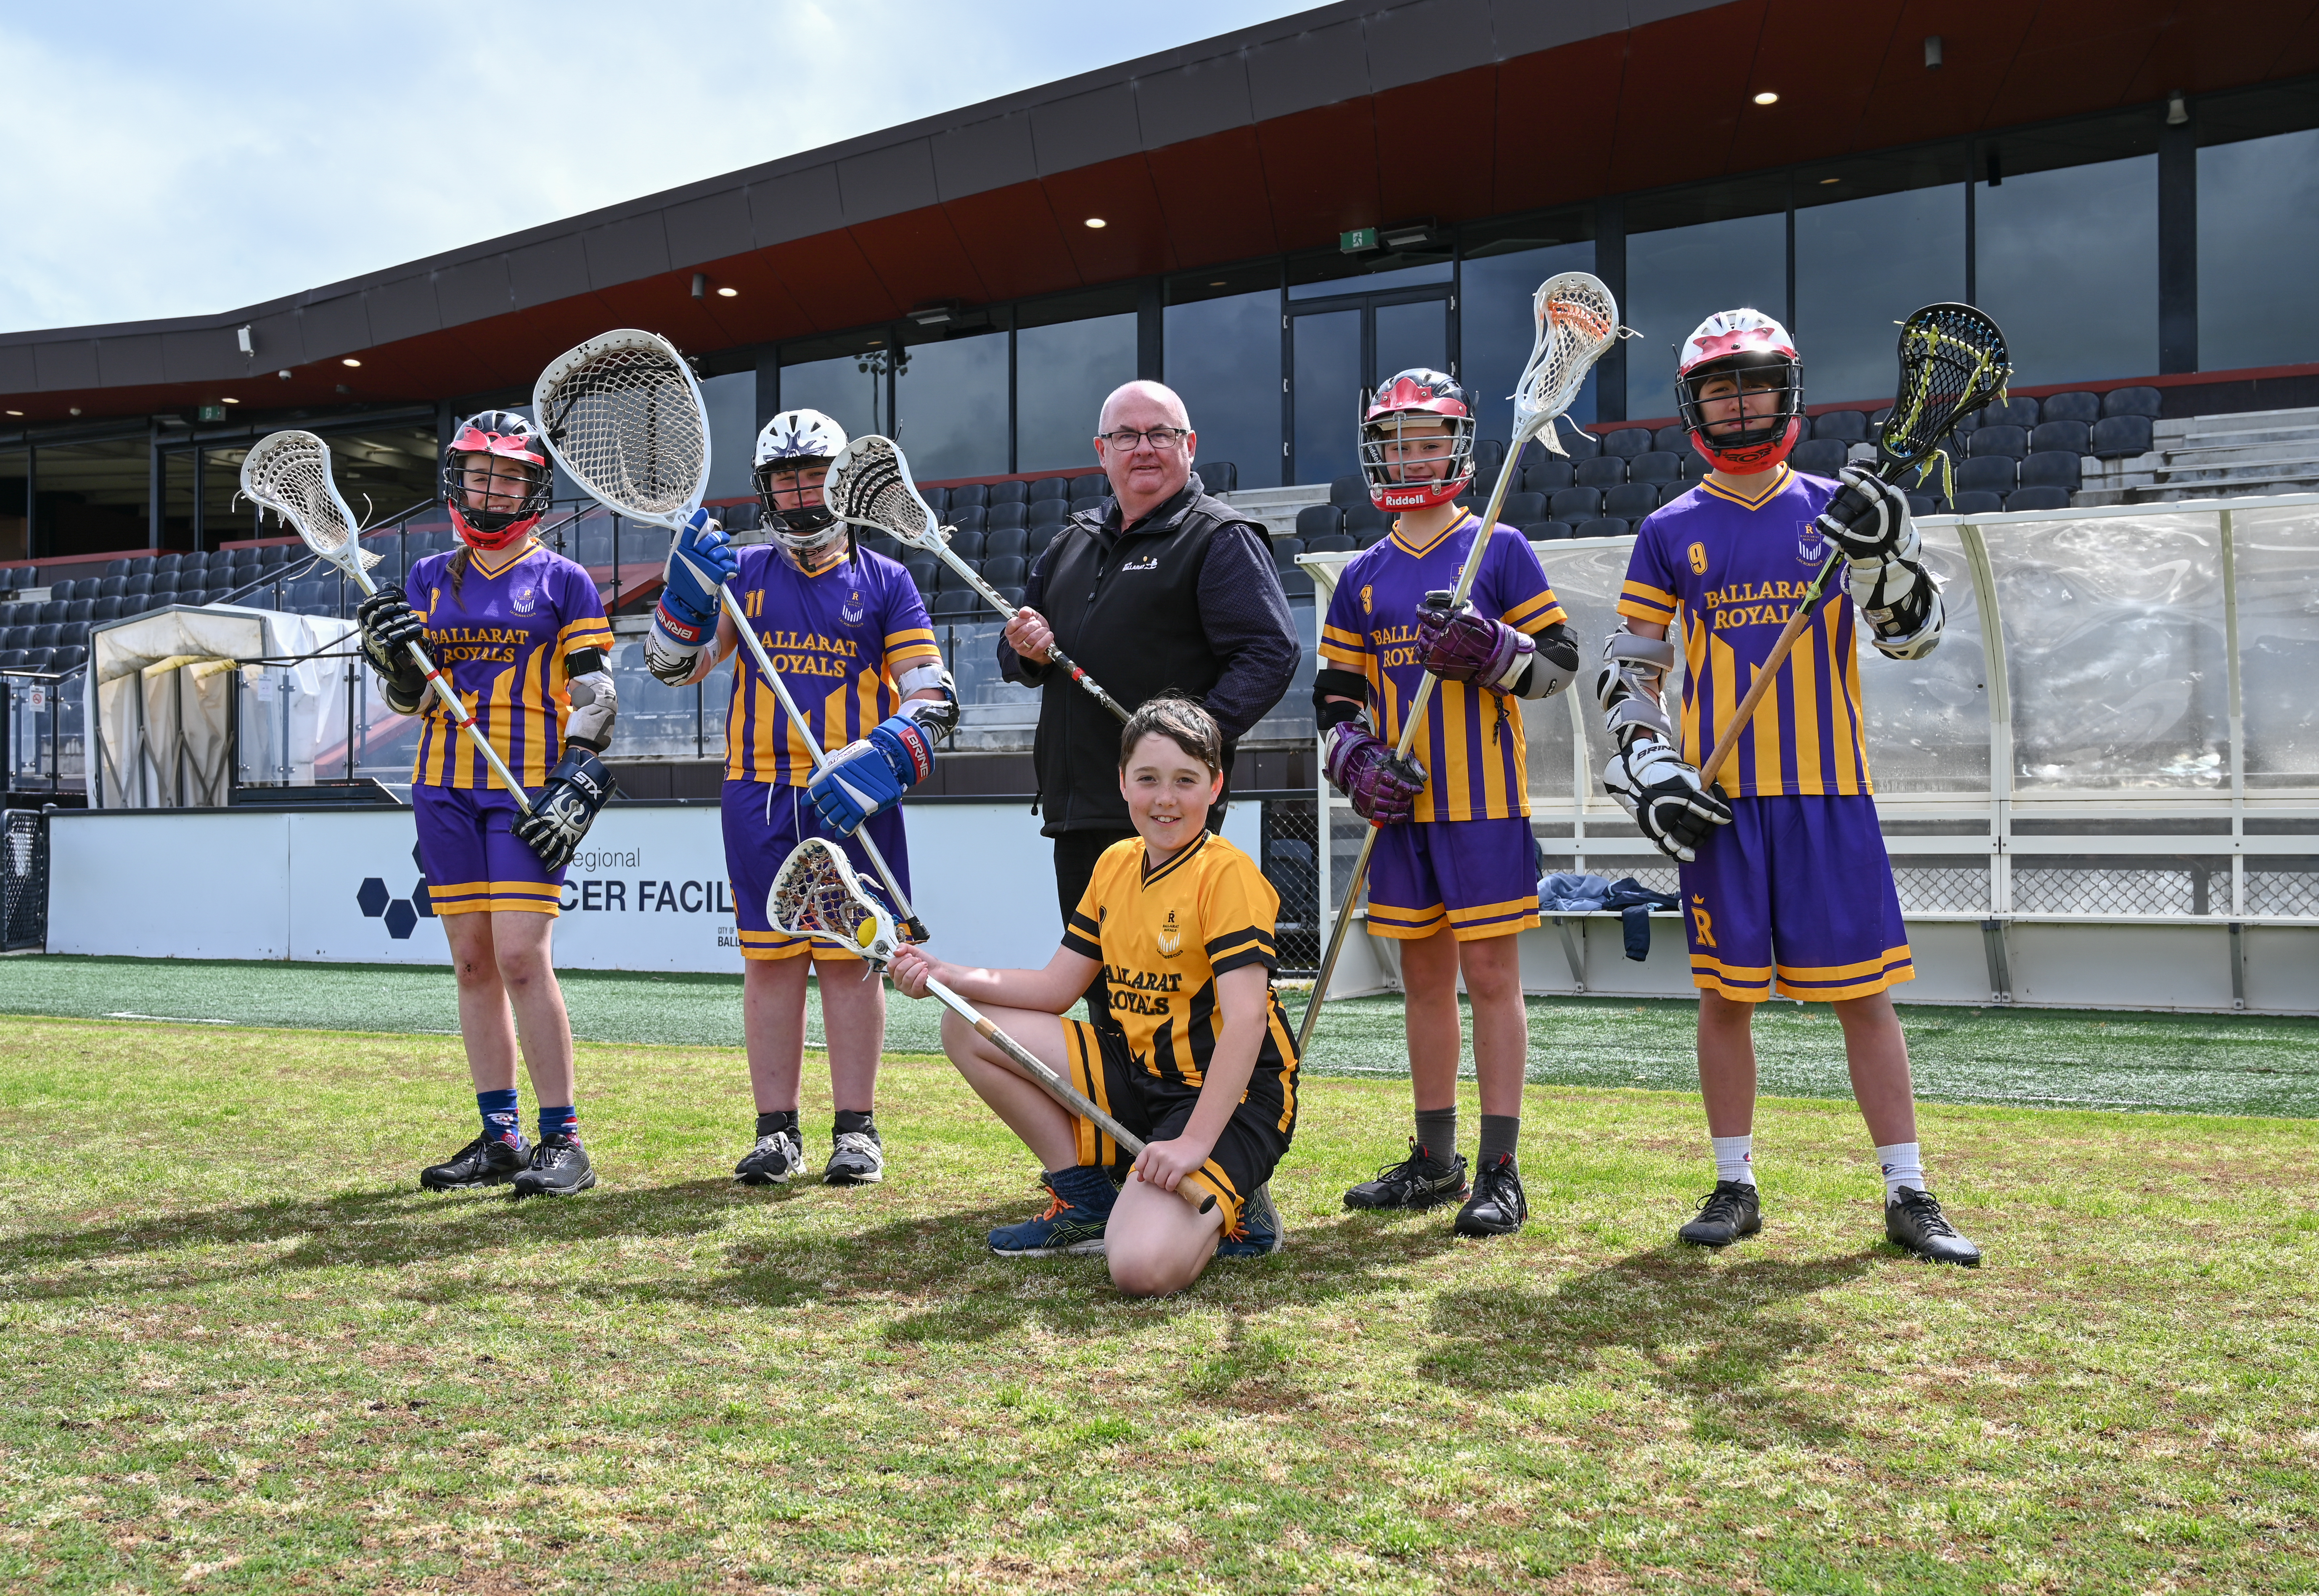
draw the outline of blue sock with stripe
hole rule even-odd
[[[485,1138],[521,1145],[518,1091],[511,1087],[500,1090],[478,1092],[475,1096]]]
[[[541,1141],[560,1134],[577,1142],[576,1107],[568,1105],[560,1106],[540,1106],[537,1115],[538,1132]]]

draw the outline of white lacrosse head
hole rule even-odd
[[[240,468],[240,491],[263,510],[270,509],[293,527],[310,550],[343,570],[356,574],[378,563],[378,554],[359,549],[360,526],[334,484],[329,446],[318,437],[303,430],[284,430],[267,435],[250,449]]]
[[[584,491],[619,514],[672,527],[681,526],[704,497],[710,463],[710,437],[705,405],[691,370],[672,345],[656,334],[623,329],[590,339],[551,362],[534,385],[535,420],[557,463]]]
[[[861,880],[842,852],[825,837],[808,837],[798,845],[780,870],[768,894],[767,916],[771,924],[785,933],[818,939],[847,950],[881,969],[903,943],[891,915],[879,897]]]
[[[887,533],[909,545],[932,550],[947,541],[933,510],[914,486],[906,458],[897,444],[882,436],[871,435],[853,439],[837,455],[827,473],[823,491],[825,502],[840,518],[852,524]]]
[[[1535,342],[1514,397],[1517,436],[1541,433],[1546,446],[1557,455],[1565,452],[1549,423],[1575,403],[1588,372],[1621,335],[1616,298],[1600,279],[1585,272],[1561,273],[1540,285],[1534,297]]]

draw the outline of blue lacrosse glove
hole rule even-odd
[[[737,575],[737,559],[718,523],[704,509],[696,510],[673,544],[663,569],[663,589],[655,615],[655,628],[665,632],[675,644],[699,648],[713,632],[720,604],[718,590]]]
[[[808,782],[808,792],[826,824],[841,835],[852,836],[867,818],[893,807],[909,789],[924,780],[934,767],[934,753],[932,732],[909,714],[897,714],[872,729],[868,735],[839,751]]]

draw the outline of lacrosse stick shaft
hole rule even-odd
[[[1518,424],[1496,483],[1461,569],[1450,608],[1454,614],[1468,599],[1518,466],[1521,450],[1553,417],[1530,417]],[[1363,843],[1337,914],[1330,941],[1299,1029],[1298,1051],[1301,1058],[1313,1029],[1349,926],[1351,907],[1358,897],[1380,827],[1373,823]],[[1406,759],[1413,744],[1438,679],[1430,671],[1423,674],[1409,708],[1396,750],[1396,759]]]
[[[951,547],[946,541],[935,540],[934,552],[968,581],[982,598],[1010,620],[1023,611],[1008,602]],[[1074,682],[1097,700],[1123,724],[1128,720],[1130,714],[1059,647],[1051,642],[1045,652],[1051,663],[1063,669]]]
[[[533,809],[532,799],[482,732],[472,713],[420,644],[413,640],[406,645],[407,654],[423,671],[429,685],[459,729],[464,733],[504,787],[528,814]],[[340,569],[347,571],[366,599],[378,591],[367,572],[362,568],[358,552]]]
[[[723,605],[762,675],[773,689],[791,725],[797,728],[817,772],[827,768],[830,756],[808,732],[808,723],[748,620],[729,584],[718,587]],[[853,833],[880,878],[913,940],[925,942],[928,934],[878,846],[863,825]]]
[[[994,1044],[1068,1111],[1094,1123],[1132,1156],[1140,1156],[1147,1144],[1073,1087],[1044,1062],[981,1014],[970,1002],[940,981],[928,978],[929,992],[975,1028],[977,1032]],[[1197,1211],[1205,1214],[1214,1206],[1214,1195],[1203,1195]]]

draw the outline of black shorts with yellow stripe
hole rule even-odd
[[[1185,1179],[1214,1195],[1224,1215],[1224,1233],[1234,1240],[1243,1234],[1242,1206],[1247,1197],[1266,1182],[1286,1151],[1294,1134],[1296,1107],[1291,1078],[1280,1067],[1259,1060],[1246,1092],[1202,1167]],[[1197,1103],[1201,1089],[1160,1078],[1133,1061],[1123,1034],[1078,1019],[1063,1020],[1069,1080],[1132,1133],[1148,1141],[1173,1140],[1182,1132]],[[1134,1160],[1112,1137],[1083,1116],[1074,1119],[1078,1164],[1104,1168],[1121,1179]]]

